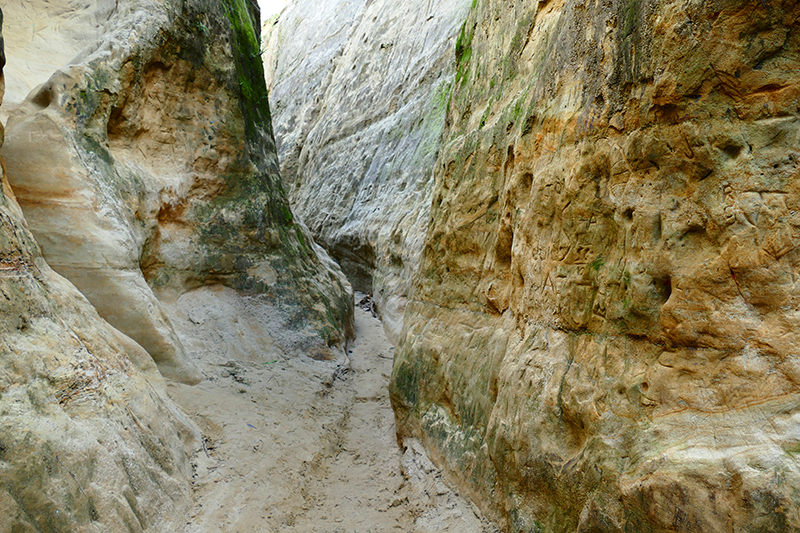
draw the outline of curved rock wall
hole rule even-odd
[[[329,346],[343,345],[352,332],[352,304],[346,279],[292,217],[280,181],[259,48],[257,7],[243,0],[183,2],[179,5],[152,0],[117,2],[100,38],[38,88],[10,118],[5,153],[10,182],[49,264],[76,284],[105,318],[148,350],[165,376],[193,384],[202,378],[181,343],[159,300],[172,304],[184,292],[206,285],[223,284],[267,301],[298,333],[286,350],[332,357]]]
[[[800,528],[800,465],[795,457],[800,443],[798,284],[799,201],[800,3],[789,1],[656,2],[647,0],[507,2],[476,0],[457,44],[458,71],[448,114],[447,140],[437,162],[431,220],[394,368],[391,389],[402,435],[418,435],[485,508],[505,520],[511,531],[794,531]]]
[[[401,3],[371,2],[360,0],[336,0],[327,2],[292,2],[275,21],[265,25],[265,61],[283,181],[294,208],[318,240],[338,261],[356,289],[373,295],[388,335],[396,339],[400,331],[411,275],[419,260],[428,218],[432,186],[431,173],[438,153],[454,72],[452,54],[455,38],[469,7],[469,1],[415,0]]]
[[[45,2],[38,0],[31,0],[6,6],[5,23],[6,47],[8,62],[6,73],[6,92],[4,109],[0,113],[5,123],[10,111],[23,102],[31,91],[48,80],[54,71],[77,58],[84,49],[89,48],[103,35],[106,26],[114,15],[118,6],[117,0],[56,0]]]
[[[0,164],[2,186],[0,200],[0,398],[0,531],[107,532],[175,531],[182,527],[190,500],[189,478],[192,472],[183,446],[197,442],[198,432],[167,396],[165,384],[149,355],[139,345],[106,323],[74,286],[47,266],[6,181],[5,166]],[[0,36],[0,68],[5,64]]]
[[[244,339],[237,316],[222,316],[229,325],[223,336],[179,305],[180,296],[204,294],[203,304],[220,313],[220,302],[243,301],[259,311],[267,346],[245,346],[254,357],[278,353],[325,359],[343,356],[339,347],[352,335],[352,291],[342,273],[291,214],[280,181],[257,37],[258,13],[254,3],[243,0],[166,2],[158,0],[121,0],[113,2],[31,1],[7,7],[13,22],[10,40],[26,50],[24,58],[45,47],[40,36],[21,46],[19,21],[32,10],[47,34],[86,44],[74,57],[68,46],[42,58],[43,63],[71,58],[11,112],[3,153],[0,223],[0,505],[0,531],[107,532],[182,532],[192,494],[189,485],[193,472],[186,453],[198,450],[201,435],[167,396],[163,376],[193,384],[202,377],[192,361],[193,350],[213,350]],[[39,83],[30,71],[21,74],[22,80]],[[201,328],[207,342],[198,346]]]

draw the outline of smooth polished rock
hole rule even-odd
[[[258,11],[251,3],[240,0],[217,2],[198,0],[176,4],[154,0],[117,2],[101,36],[29,96],[10,117],[5,155],[11,185],[49,264],[75,284],[110,323],[137,341],[151,354],[165,377],[194,384],[202,377],[183,346],[159,300],[172,303],[185,292],[207,285],[224,284],[245,294],[262,295],[305,334],[286,350],[298,354],[314,348],[335,359],[353,330],[350,288],[340,271],[313,242],[306,229],[293,218],[280,183],[262,65],[258,53]]]
[[[4,34],[9,62],[6,71],[6,86],[5,104],[0,116],[5,123],[11,111],[24,101],[31,91],[48,80],[57,69],[79,58],[84,49],[89,48],[101,37],[120,4],[115,0],[27,0],[5,6]]]
[[[199,431],[167,396],[165,383],[148,353],[138,344],[108,324],[72,284],[52,270],[45,261],[6,180],[5,165],[0,165],[3,188],[0,198],[0,426],[0,531],[109,532],[151,531],[181,531],[191,499],[190,480],[192,470],[186,454],[200,442]]]

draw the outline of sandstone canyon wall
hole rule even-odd
[[[0,531],[121,532],[182,530],[191,498],[188,454],[202,446],[199,432],[167,397],[164,377],[193,384],[203,377],[192,360],[199,350],[227,353],[235,343],[250,340],[235,316],[216,316],[235,306],[258,311],[259,342],[274,342],[266,352],[343,361],[342,348],[352,333],[352,290],[339,269],[293,217],[280,182],[259,48],[257,6],[245,0],[164,2],[159,0],[123,0],[97,3],[50,0],[7,4],[5,38],[25,59],[46,48],[46,41],[27,38],[29,17],[45,28],[75,48],[58,49],[42,63],[70,58],[47,77],[23,69],[18,85],[38,86],[23,102],[18,88],[5,136],[2,193],[0,197],[0,507]],[[187,315],[186,300],[217,312],[212,318]]]
[[[338,0],[321,2],[292,2],[276,19],[264,25],[266,52],[264,56],[283,182],[295,210],[317,239],[339,262],[356,289],[373,295],[388,335],[395,340],[399,334],[411,277],[422,251],[432,189],[431,173],[437,156],[455,69],[452,54],[455,39],[469,8],[469,0],[414,0],[398,3],[357,0]]]
[[[800,366],[799,352],[800,194],[798,106],[800,102],[800,2],[725,0],[714,1],[586,0],[517,1],[475,0],[456,46],[457,73],[448,111],[444,143],[435,168],[435,186],[425,247],[406,312],[391,388],[401,436],[417,435],[481,505],[517,532],[797,531],[800,527]]]
[[[44,260],[2,171],[0,201],[0,421],[0,530],[17,532],[172,531],[181,526],[190,501],[188,479],[191,473],[185,447],[198,439],[197,430],[166,396],[166,387],[151,357],[139,345],[109,325],[73,285],[52,270]],[[5,64],[0,36],[0,68]]]
[[[187,291],[219,283],[272,302],[290,328],[299,331],[288,350],[319,352],[320,357],[331,357],[328,346],[343,345],[352,330],[352,307],[345,278],[292,217],[281,186],[259,51],[257,8],[243,0],[173,4],[152,0],[117,3],[102,26],[102,35],[34,91],[10,116],[5,154],[10,183],[49,264],[75,284],[110,323],[137,341],[154,357],[163,375],[193,384],[201,378],[164,309]],[[38,12],[44,17],[54,9],[50,2]],[[96,26],[88,24],[86,34],[96,33]]]

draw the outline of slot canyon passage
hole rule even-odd
[[[256,0],[2,0],[0,284],[0,532],[297,532],[740,533],[800,531],[800,0],[294,0],[263,16]]]

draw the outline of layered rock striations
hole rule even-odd
[[[145,1],[116,2],[100,37],[34,91],[10,117],[5,153],[10,183],[50,266],[76,284],[106,320],[141,344],[154,358],[165,376],[192,384],[201,378],[163,306],[172,306],[181,294],[201,287],[222,284],[270,305],[287,328],[298,331],[284,350],[332,357],[329,346],[342,345],[352,333],[352,304],[346,279],[293,218],[280,182],[259,48],[257,6],[244,0],[171,2]],[[51,8],[32,2],[44,14]]]
[[[456,45],[457,75],[448,111],[445,143],[436,165],[431,219],[395,363],[391,389],[401,435],[419,435],[475,499],[506,522],[510,531],[794,531],[800,528],[800,465],[796,457],[800,444],[798,288],[800,223],[798,99],[800,95],[800,3],[788,1],[653,2],[648,0],[517,2],[476,0]]]
[[[2,171],[0,199],[0,486],[0,531],[90,532],[174,531],[183,526],[182,516],[190,504],[189,478],[192,472],[184,448],[197,440],[198,431],[166,396],[166,387],[152,359],[140,346],[105,322],[74,286],[47,266]],[[0,43],[0,68],[5,63]]]
[[[418,263],[428,218],[432,186],[431,172],[438,153],[455,67],[451,57],[455,39],[469,7],[469,1],[414,0],[402,3],[338,0],[322,2],[294,2],[265,27],[265,61],[283,182],[295,210],[317,239],[337,260],[357,290],[373,293],[387,333],[395,339],[399,333],[412,272]]]

